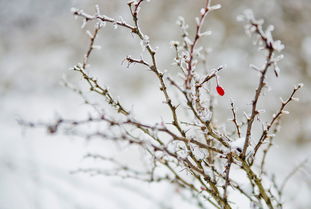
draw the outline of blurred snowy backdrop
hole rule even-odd
[[[96,142],[86,142],[82,140],[63,136],[49,136],[43,129],[25,130],[15,122],[20,118],[33,121],[53,120],[59,115],[76,118],[86,116],[90,108],[85,105],[80,97],[60,84],[64,75],[72,82],[83,87],[81,80],[68,69],[81,60],[87,46],[88,40],[79,20],[75,20],[69,11],[73,7],[82,8],[87,11],[94,11],[94,5],[99,4],[103,13],[117,18],[121,15],[125,19],[129,19],[126,1],[116,0],[0,0],[0,209],[50,209],[67,208],[143,209],[170,208],[177,204],[179,208],[191,208],[191,205],[178,205],[178,198],[170,185],[142,184],[132,181],[121,180],[115,177],[91,177],[87,175],[70,174],[71,171],[83,166],[86,162],[81,159],[83,155],[91,151],[104,152],[115,156],[115,150],[122,149],[122,157],[130,164],[139,166],[138,160],[143,154],[130,150]],[[208,17],[206,25],[213,33],[204,44],[212,49],[207,61],[212,68],[225,63],[227,67],[222,74],[222,82],[228,94],[218,101],[219,123],[227,123],[226,116],[229,112],[229,97],[235,98],[240,110],[248,109],[257,74],[250,72],[249,64],[262,61],[244,32],[242,24],[236,21],[237,15],[247,8],[253,9],[257,17],[263,17],[267,23],[272,24],[276,27],[275,34],[285,45],[285,59],[279,64],[282,68],[280,78],[269,83],[272,90],[266,95],[267,115],[278,107],[280,95],[285,97],[293,85],[301,81],[306,85],[299,96],[301,102],[289,106],[290,115],[283,120],[281,133],[277,136],[273,150],[267,163],[272,172],[278,173],[280,179],[284,178],[293,168],[311,155],[311,6],[310,0],[258,0],[254,1],[244,0],[232,1],[217,0],[213,2],[222,4],[222,9],[215,12]],[[133,107],[138,116],[153,120],[158,120],[163,107],[160,101],[161,96],[157,91],[158,85],[150,74],[142,69],[128,69],[120,64],[127,55],[138,55],[142,52],[137,40],[131,36],[107,26],[100,35],[99,44],[103,47],[91,59],[96,75],[114,91],[129,107]],[[144,6],[141,15],[143,29],[148,33],[154,46],[159,46],[160,68],[171,70],[173,52],[169,45],[170,40],[178,39],[179,29],[175,22],[178,16],[184,16],[190,26],[203,4],[202,0],[154,0]],[[308,209],[311,204],[311,165],[310,161],[293,177],[287,187],[287,208]],[[249,208],[241,203],[239,208]]]

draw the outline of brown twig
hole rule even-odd
[[[281,116],[282,114],[286,113],[288,113],[284,111],[285,107],[292,101],[295,95],[300,88],[304,85],[300,84],[295,87],[290,95],[286,101],[282,101],[280,108],[276,114],[274,114],[270,122],[264,130],[256,145],[254,149],[254,153],[253,156],[255,156],[258,151],[260,147],[264,142],[267,137],[269,132],[271,128],[278,120]]]

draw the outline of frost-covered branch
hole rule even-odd
[[[246,11],[244,16],[240,16],[240,20],[245,20],[247,23],[246,28],[248,33],[255,33],[259,38],[258,42],[260,47],[267,52],[265,63],[263,67],[258,69],[260,74],[260,78],[256,90],[254,98],[252,101],[252,107],[251,111],[250,116],[247,116],[247,127],[244,146],[243,145],[242,157],[245,158],[247,150],[249,146],[251,138],[253,123],[255,118],[259,113],[257,106],[260,97],[262,93],[263,88],[267,85],[265,79],[266,81],[266,75],[269,69],[272,65],[276,65],[278,60],[274,56],[275,52],[281,51],[284,47],[279,41],[274,41],[271,33],[273,29],[273,26],[269,26],[265,32],[262,27],[263,20],[256,20],[253,15],[252,11]],[[276,71],[277,67],[275,67],[276,76],[279,73]]]

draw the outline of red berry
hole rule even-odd
[[[226,93],[225,92],[223,88],[221,86],[217,85],[216,90],[219,95],[222,96]]]

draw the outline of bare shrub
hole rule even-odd
[[[94,14],[89,14],[79,9],[72,9],[73,15],[83,20],[83,27],[87,24],[94,24],[93,32],[87,31],[89,38],[89,45],[82,62],[72,68],[84,79],[90,90],[105,98],[106,102],[114,109],[114,113],[98,111],[82,120],[74,120],[61,118],[53,123],[23,123],[32,126],[42,126],[47,127],[48,132],[53,134],[62,129],[67,130],[66,134],[77,135],[87,139],[98,138],[122,143],[131,146],[138,146],[145,151],[150,160],[150,167],[144,172],[132,169],[129,165],[125,165],[112,158],[96,153],[89,153],[84,157],[100,159],[109,162],[116,166],[114,170],[88,169],[80,169],[75,172],[84,172],[101,175],[116,175],[126,178],[132,178],[146,182],[155,182],[166,181],[181,188],[181,193],[185,192],[193,195],[192,201],[196,203],[199,208],[223,208],[227,209],[235,207],[233,196],[237,194],[244,197],[250,204],[250,208],[283,208],[282,193],[289,176],[283,183],[279,184],[265,168],[265,161],[275,135],[279,130],[280,118],[287,114],[286,107],[291,101],[296,100],[295,94],[303,85],[298,83],[289,93],[287,99],[281,99],[280,106],[268,121],[262,121],[259,116],[264,112],[258,108],[258,103],[262,98],[263,91],[268,87],[266,79],[269,71],[273,71],[276,80],[280,73],[278,63],[283,57],[280,53],[284,47],[279,40],[274,40],[272,36],[273,26],[263,27],[263,21],[256,19],[251,11],[247,11],[238,18],[244,22],[247,34],[255,37],[257,46],[266,58],[261,66],[251,65],[252,73],[259,73],[259,79],[254,92],[249,112],[243,113],[238,112],[232,99],[230,108],[232,114],[227,116],[232,123],[234,130],[224,130],[215,122],[214,107],[214,100],[227,93],[221,84],[221,71],[226,69],[221,63],[216,69],[210,69],[206,60],[206,50],[199,41],[210,34],[210,31],[203,31],[204,21],[209,13],[220,8],[220,5],[212,5],[210,0],[206,0],[204,5],[194,23],[189,27],[194,27],[194,34],[190,34],[185,20],[181,16],[177,22],[181,30],[179,41],[172,41],[171,45],[176,55],[174,63],[179,74],[173,76],[158,67],[158,57],[157,52],[148,36],[139,25],[139,11],[143,8],[144,0],[128,1],[129,10],[132,20],[128,21],[115,19],[102,14],[97,6]],[[135,116],[122,102],[114,97],[110,90],[92,75],[89,69],[89,58],[96,49],[96,39],[106,23],[118,27],[126,29],[132,36],[138,38],[148,57],[136,57],[128,56],[123,60],[127,67],[133,68],[138,65],[142,65],[151,72],[159,83],[164,100],[171,115],[171,120],[150,124],[146,121],[140,121]],[[86,130],[81,127],[92,124],[102,124],[105,130]],[[240,185],[241,181],[247,182],[250,187],[246,188]],[[237,119],[239,114],[244,114],[244,120]],[[82,92],[67,84],[82,96]],[[238,180],[233,173],[241,173]],[[156,170],[162,170],[164,174],[159,175]],[[215,78],[216,86],[210,83]],[[257,137],[255,131],[260,133]]]

